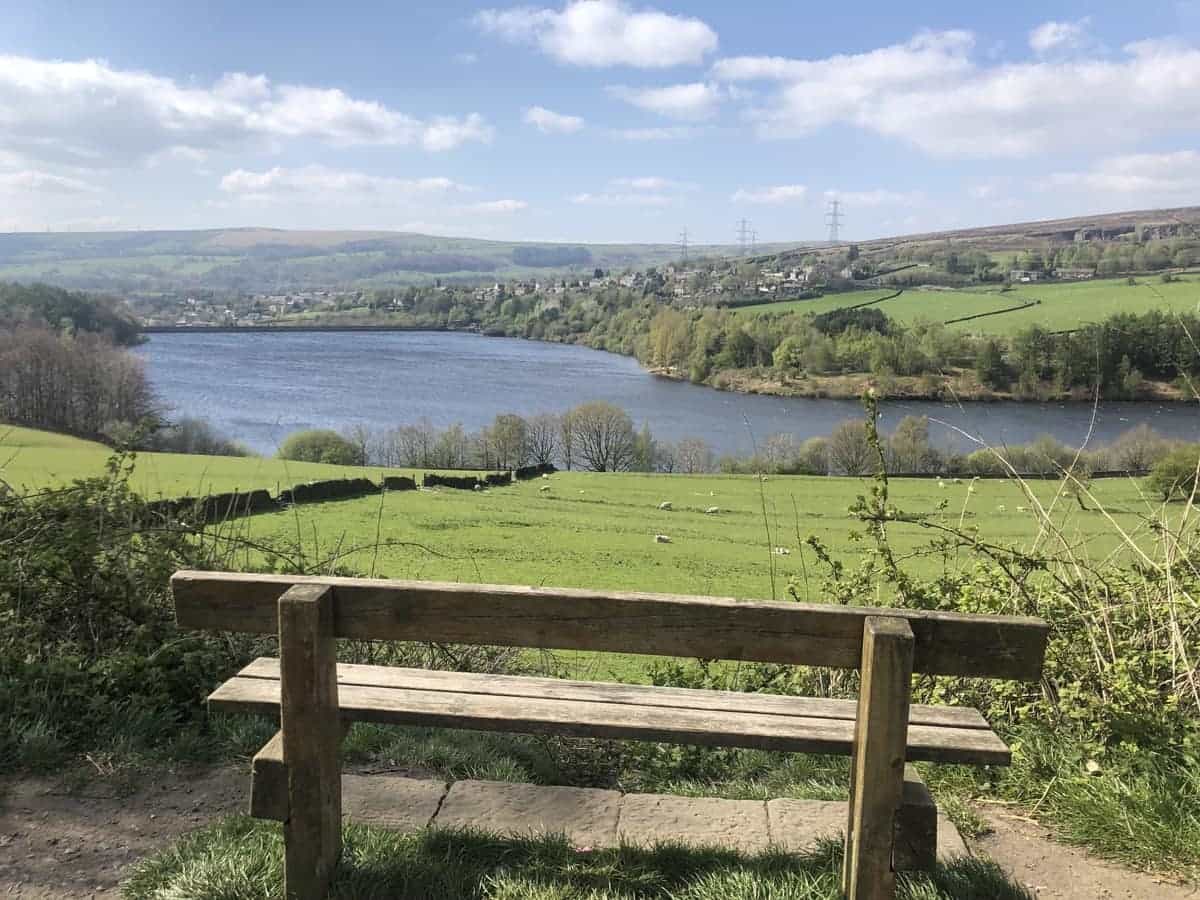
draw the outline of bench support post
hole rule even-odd
[[[896,819],[902,800],[914,647],[913,632],[905,619],[872,616],[865,618],[860,688],[852,756],[849,813],[842,884],[847,900],[891,900],[895,895],[895,873],[893,857]]]
[[[323,900],[341,855],[340,723],[337,692],[336,651],[333,622],[333,589],[326,585],[296,585],[278,598],[282,751],[287,774],[287,815],[284,825],[285,858],[284,893],[286,900]]]

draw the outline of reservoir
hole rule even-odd
[[[788,432],[802,439],[827,434],[842,420],[863,415],[856,401],[788,398],[729,393],[647,374],[634,359],[578,346],[442,332],[177,333],[155,334],[135,351],[144,359],[150,381],[172,417],[199,417],[258,452],[270,455],[290,432],[308,428],[342,429],[361,424],[378,431],[427,419],[439,428],[459,423],[470,432],[489,424],[498,413],[560,412],[585,401],[605,400],[624,408],[638,427],[647,422],[658,440],[701,437],[719,453],[744,453],[773,433]],[[929,416],[931,438],[945,448],[974,449],[970,435],[996,445],[1028,442],[1046,433],[1075,446],[1086,439],[1093,422],[1091,404],[989,403],[955,404],[929,401],[885,401],[881,427],[888,431],[905,415]],[[1107,402],[1098,408],[1091,441],[1105,442],[1142,422],[1168,436],[1200,441],[1200,409],[1197,405]]]

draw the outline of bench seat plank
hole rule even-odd
[[[657,698],[660,689],[678,695],[679,690],[624,685],[619,688],[626,701],[612,702],[538,694],[533,690],[517,695],[484,691],[477,675],[464,682],[462,674],[339,664],[339,709],[344,720],[507,732],[560,734],[568,736],[642,740],[846,755],[852,752],[854,713],[821,713],[804,698],[780,698],[734,693],[735,706],[680,707],[678,697]],[[912,724],[908,731],[907,759],[914,761],[1006,765],[1011,761],[1008,747],[988,728],[938,724]],[[208,698],[211,710],[278,716],[280,699],[279,678],[270,676],[270,667],[261,659],[251,664],[253,674],[239,674],[222,685]],[[795,712],[747,710],[749,699],[773,705],[778,700],[796,703]],[[442,687],[396,686],[396,680],[406,678],[415,683],[442,680]],[[594,684],[592,690],[608,691],[618,686]],[[844,702],[854,708],[854,701],[820,701],[824,704]],[[721,698],[720,692],[698,692]]]
[[[338,688],[352,685],[532,698],[585,701],[700,710],[854,720],[856,715],[856,701],[699,689],[693,689],[506,675],[480,674],[340,663],[338,667]],[[966,707],[912,705],[910,724],[991,730],[989,725],[977,709]],[[237,673],[242,677],[279,679],[279,660],[261,656]]]

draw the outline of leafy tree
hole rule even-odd
[[[1197,472],[1200,467],[1200,444],[1180,447],[1173,451],[1155,465],[1147,482],[1149,488],[1162,496],[1164,502],[1175,498],[1185,499],[1192,496],[1197,488]]]
[[[296,432],[288,436],[278,450],[278,458],[296,461],[313,462],[351,466],[366,464],[360,449],[355,443],[332,430],[314,429]]]

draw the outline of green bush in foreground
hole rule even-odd
[[[575,847],[562,838],[505,838],[481,832],[430,830],[405,834],[358,826],[346,827],[343,857],[330,896],[352,900],[593,900],[832,900],[840,897],[841,845],[830,841],[804,856],[772,852],[749,856],[721,849],[696,849],[666,843],[648,850],[630,847],[597,850]],[[186,837],[170,849],[140,862],[122,892],[127,900],[184,896],[194,900],[260,900],[282,896],[280,827],[239,817],[229,819]],[[898,895],[901,900],[1031,900],[1031,894],[1006,879],[996,866],[976,859],[962,859],[938,868],[934,875],[902,878]]]
[[[72,754],[114,743],[130,749],[150,749],[184,739],[185,726],[200,727],[203,696],[215,681],[251,654],[252,642],[182,631],[176,627],[167,582],[177,568],[208,568],[214,560],[187,525],[158,520],[128,487],[129,459],[115,456],[105,477],[78,481],[69,488],[28,497],[0,492],[0,769],[50,769],[60,765]]]

